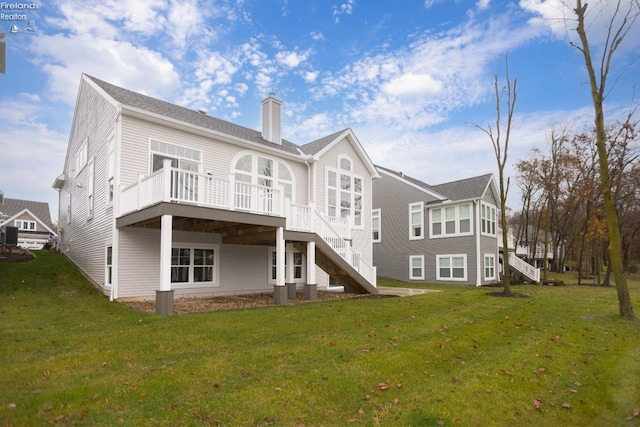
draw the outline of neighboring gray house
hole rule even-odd
[[[18,246],[28,249],[33,249],[37,250],[42,249],[45,244],[56,239],[57,235],[54,225],[51,220],[50,212],[48,203],[15,199],[5,198],[3,203],[0,207],[0,227],[10,226],[18,228]]]
[[[405,281],[453,284],[463,284],[479,286],[496,282],[500,279],[498,232],[498,216],[499,198],[494,178],[490,174],[437,185],[430,185],[401,173],[377,166],[381,178],[374,181],[373,192],[372,230],[374,262],[380,277],[387,277]]]
[[[273,291],[276,303],[283,303],[300,287],[311,300],[317,288],[336,283],[354,292],[377,293],[375,269],[372,262],[371,227],[372,180],[379,175],[352,130],[346,129],[304,145],[297,145],[281,137],[282,101],[271,95],[262,102],[263,126],[260,132],[109,84],[84,74],[80,83],[64,168],[53,184],[59,192],[59,248],[112,298],[156,298],[157,307],[167,305],[163,312],[171,312],[173,296],[206,296]]]

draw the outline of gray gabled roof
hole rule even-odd
[[[283,139],[282,146],[263,139],[261,132],[226,121],[183,107],[122,88],[84,73],[84,77],[94,83],[116,102],[122,105],[152,113],[192,125],[263,145],[290,153],[299,154],[298,145]]]
[[[488,174],[435,185],[430,185],[422,181],[399,172],[377,165],[376,168],[387,173],[423,189],[442,196],[442,199],[446,199],[452,201],[464,200],[482,198],[489,184],[493,178],[493,174]]]
[[[0,219],[6,220],[20,213],[26,209],[34,215],[44,224],[52,230],[55,228],[51,220],[49,206],[47,202],[41,202],[5,198],[4,203],[0,208]]]
[[[308,143],[300,147],[300,148],[303,153],[313,155],[319,152],[336,139],[340,135],[348,129],[346,129],[339,131],[332,134],[319,139]]]
[[[432,186],[431,187],[432,190],[444,195],[452,201],[482,198],[493,176],[492,174],[486,174],[480,176],[454,181]]]

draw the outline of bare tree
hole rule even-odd
[[[635,320],[634,314],[623,265],[622,246],[617,212],[612,187],[607,149],[607,137],[605,123],[604,101],[607,94],[607,81],[611,67],[612,58],[635,23],[640,13],[640,3],[636,0],[630,1],[628,7],[623,10],[622,0],[617,0],[613,6],[611,17],[608,22],[605,42],[597,74],[593,59],[585,22],[588,5],[580,0],[575,0],[575,7],[573,11],[577,19],[577,26],[575,30],[579,36],[580,44],[572,43],[583,55],[589,80],[595,116],[596,142],[598,154],[600,177],[602,185],[602,193],[609,236],[609,245],[607,249],[617,290],[620,314],[624,319]]]
[[[508,232],[506,210],[506,204],[510,180],[504,174],[507,159],[513,115],[517,96],[517,78],[512,83],[509,77],[508,56],[507,54],[505,67],[506,71],[506,81],[504,86],[501,91],[498,75],[494,76],[494,83],[496,116],[495,129],[489,123],[486,128],[482,127],[477,124],[472,124],[477,128],[484,132],[489,138],[493,146],[494,152],[498,167],[498,178],[500,202],[500,217],[502,232],[503,254],[503,266],[504,270],[503,279],[503,292],[505,296],[512,296],[511,290],[510,271],[508,252]],[[502,102],[506,103],[507,114],[505,126],[501,123],[502,115]]]

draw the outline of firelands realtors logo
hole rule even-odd
[[[34,20],[30,19],[29,13],[39,10],[40,6],[37,2],[29,3],[7,2],[0,1],[0,27],[3,27],[6,22],[9,34],[22,33],[34,33],[37,29]],[[6,74],[6,36],[4,32],[0,32],[0,74]]]

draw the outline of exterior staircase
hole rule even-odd
[[[512,252],[509,252],[508,256],[509,264],[510,269],[518,273],[522,274],[530,280],[535,283],[540,283],[540,269],[532,266],[518,257]]]

